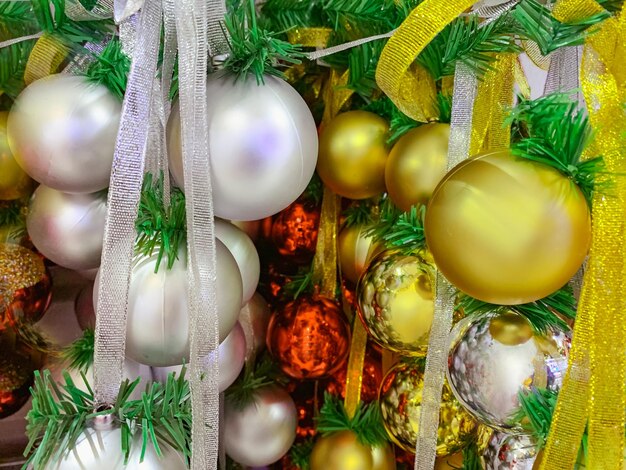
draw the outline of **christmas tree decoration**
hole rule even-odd
[[[539,468],[540,458],[538,458],[540,452],[534,439],[528,435],[522,434],[509,434],[494,430],[485,431],[490,435],[484,448],[479,448],[480,460],[483,470],[533,470]]]
[[[29,195],[32,190],[33,184],[31,179],[17,163],[9,146],[7,135],[7,126],[8,112],[0,112],[0,200],[12,200],[21,198]]]
[[[260,85],[256,77],[250,75],[238,78],[226,72],[212,74],[207,81],[207,99],[209,104],[208,129],[213,185],[213,193],[216,216],[235,220],[257,220],[277,213],[296,200],[306,187],[313,174],[317,158],[317,132],[313,118],[305,102],[291,86],[281,79],[271,75],[262,75]],[[181,147],[180,112],[175,103],[168,125],[168,140],[171,172],[179,187],[184,188]]]
[[[243,329],[245,335],[246,349],[246,356],[250,357],[259,353],[265,348],[266,344],[267,330],[271,314],[269,306],[265,299],[259,293],[255,293],[251,299],[241,308],[239,315],[239,322]]]
[[[339,195],[352,199],[364,199],[378,195],[385,190],[385,184],[384,175],[388,152],[386,145],[386,136],[389,126],[384,119],[372,113],[365,111],[350,111],[338,115],[321,130],[319,160],[317,166],[318,174],[326,186]]]
[[[246,352],[246,340],[243,329],[238,322],[230,333],[220,344],[218,350],[218,370],[219,376],[218,385],[220,393],[224,391],[234,383],[242,370],[244,365]],[[155,380],[166,384],[168,375],[173,372],[177,375],[180,375],[183,365],[170,367],[152,367],[152,375]]]
[[[424,382],[424,363],[420,361],[407,361],[395,365],[386,375],[381,386],[379,398],[381,413],[385,428],[393,441],[404,450],[414,453],[418,432]],[[477,422],[455,398],[446,383],[443,390],[437,438],[437,456],[447,456],[453,454],[463,448],[472,438],[476,432]]]
[[[16,324],[21,322],[36,323],[43,315],[51,302],[51,279],[41,257],[25,247],[17,245],[2,243],[0,247],[0,323]]]
[[[313,296],[303,296],[289,303],[272,315],[267,331],[267,347],[285,373],[291,377],[298,379],[311,379],[329,377],[345,364],[349,351],[350,339],[349,326],[340,308],[336,303],[325,297],[315,295]]]
[[[405,254],[399,250],[386,250],[374,258],[361,278],[357,287],[358,314],[371,338],[382,347],[406,355],[423,355],[427,348],[430,329],[433,318],[434,304],[433,283],[434,285],[433,268],[420,257],[414,254]]]
[[[34,377],[33,373],[37,366],[26,356],[2,344],[0,348],[0,419],[8,416],[18,411],[27,402],[30,397],[29,388],[32,386]]]
[[[342,277],[356,285],[367,266],[372,258],[381,251],[382,247],[374,241],[372,237],[366,234],[369,227],[365,225],[346,225],[339,233],[337,250],[338,248],[339,261]]]
[[[285,386],[288,392],[294,401],[297,411],[298,422],[296,432],[298,442],[304,442],[308,439],[313,438],[317,433],[315,419],[319,413],[319,408],[321,404],[321,395],[318,381],[291,381]]]
[[[96,268],[100,265],[105,222],[107,197],[106,192],[87,194],[72,194],[59,191],[41,184],[35,191],[31,199],[29,211],[26,222],[29,235],[36,248],[47,258],[59,265],[71,269],[82,270]]]
[[[254,390],[251,398],[242,406],[234,400],[227,399],[224,412],[223,432],[224,446],[227,455],[237,462],[241,464],[253,467],[260,467],[268,465],[281,459],[287,452],[296,438],[297,412],[293,401],[285,390],[275,385],[269,385]]]
[[[108,187],[121,110],[121,102],[103,85],[96,84],[83,77],[66,74],[60,74],[47,77],[30,84],[18,97],[9,115],[7,128],[9,144],[17,163],[35,180],[51,188],[68,193],[93,193]]]
[[[385,182],[388,194],[395,205],[404,211],[409,211],[414,206],[426,204],[438,184],[446,173],[449,134],[450,128],[449,124],[432,123],[411,130],[399,139],[393,147],[386,162],[385,171]]]
[[[368,403],[377,400],[379,390],[383,376],[380,354],[372,349],[367,349],[365,355],[361,380],[362,379],[360,401],[364,403]],[[346,395],[346,390],[347,368],[342,368],[331,377],[326,385],[325,390],[332,395],[345,399]]]
[[[255,292],[258,284],[260,273],[260,264],[259,257],[253,242],[244,232],[236,227],[232,224],[221,220],[215,220],[215,229],[216,237],[226,246],[233,256],[241,273],[243,289],[243,301],[244,303],[251,299]]]
[[[25,223],[26,217],[28,210],[28,201],[23,199],[11,200],[6,201],[0,200],[0,243],[15,244],[32,248],[32,244],[27,239],[27,233]]]
[[[519,394],[534,386],[559,391],[566,370],[572,332],[564,322],[547,326],[541,331],[524,316],[513,311],[504,309],[487,314],[467,318],[456,325],[451,334],[451,344],[448,357],[448,382],[456,397],[480,422],[504,431],[521,430],[521,424],[514,417],[520,409]]]
[[[297,201],[275,216],[272,222],[270,236],[272,243],[278,252],[283,257],[287,257],[296,262],[310,262],[314,254],[318,235],[320,213],[319,208],[309,201]]]
[[[95,321],[96,323],[93,296],[93,282],[90,282],[79,291],[74,303],[74,309],[78,323],[82,330],[91,329],[95,329]]]

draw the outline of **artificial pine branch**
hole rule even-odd
[[[322,201],[323,194],[324,188],[323,184],[316,171],[312,177],[303,193],[301,197],[308,200],[312,202],[316,205],[319,205]]]
[[[15,99],[25,87],[24,80],[25,67],[36,40],[28,40],[0,49],[0,92],[8,95],[11,99]]]
[[[116,37],[110,41],[102,52],[97,56],[95,61],[87,69],[86,76],[90,81],[104,85],[116,96],[121,100],[123,99],[130,70],[131,61],[122,51],[121,42]]]
[[[314,289],[313,276],[313,270],[311,265],[307,267],[301,267],[298,269],[298,273],[291,277],[291,278],[283,287],[282,292],[285,297],[295,301],[300,295],[307,293],[313,293]]]
[[[538,447],[543,448],[547,440],[553,415],[558,397],[558,392],[543,388],[534,388],[527,390],[521,390],[518,395],[520,404],[520,409],[512,418],[512,422],[522,423],[524,430],[530,433],[536,438]]]
[[[360,200],[352,203],[347,209],[343,211],[343,215],[345,218],[344,226],[348,228],[358,226],[366,226],[372,224],[374,220],[372,214],[372,210],[373,208],[371,202]]]
[[[68,364],[68,369],[75,369],[84,371],[93,364],[95,339],[95,333],[93,329],[89,328],[83,331],[83,336],[77,339],[62,351],[63,358]]]
[[[461,470],[484,470],[480,461],[480,453],[479,453],[476,440],[474,438],[463,450],[463,465]]]
[[[389,123],[389,130],[387,136],[387,144],[391,146],[401,137],[412,129],[422,124],[403,114],[392,101],[386,96],[382,97],[369,103],[363,109],[374,113],[386,119]]]
[[[369,35],[388,32],[393,28],[396,10],[393,0],[322,0],[321,5],[322,9],[328,18],[329,25],[339,36],[343,40],[357,39]]]
[[[313,438],[309,438],[301,442],[293,445],[289,452],[289,457],[291,464],[301,470],[309,470],[310,466],[309,462],[312,451],[315,444]]]
[[[10,201],[0,201],[0,227],[18,225],[24,223],[24,217],[22,209],[25,205],[19,200],[12,200]]]
[[[37,23],[30,2],[0,2],[0,41],[30,34],[37,32]]]
[[[252,362],[247,362],[242,372],[234,384],[229,387],[225,393],[226,398],[235,408],[242,409],[253,402],[257,391],[262,388],[277,384],[281,384],[285,382],[285,378],[277,367],[275,362],[268,356],[264,355],[254,363]]]
[[[604,9],[613,14],[621,12],[622,8],[623,8],[624,0],[597,0],[598,2]]]
[[[349,74],[348,87],[366,99],[372,96],[377,88],[375,76],[377,66],[380,55],[384,47],[385,43],[379,40],[370,42],[351,49],[349,56],[349,67],[348,65]]]
[[[381,241],[389,248],[399,248],[408,253],[414,252],[425,248],[426,244],[424,229],[425,206],[413,206],[409,212],[403,212],[399,209],[387,198],[383,202],[380,207],[380,213],[379,220],[366,232],[366,236],[370,236],[375,240]]]

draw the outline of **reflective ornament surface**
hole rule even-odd
[[[385,166],[388,155],[388,150],[386,144],[386,135],[389,127],[386,121],[376,114],[365,111],[349,111],[338,115],[330,121],[322,131],[320,137],[319,159],[317,165],[318,174],[326,186],[339,195],[352,199],[364,199],[378,195],[385,190]]]
[[[80,327],[84,330],[88,328],[95,329],[95,316],[93,296],[93,281],[82,288],[76,297],[74,305],[76,317]]]
[[[246,355],[257,354],[265,348],[266,342],[267,330],[271,314],[269,306],[265,299],[260,294],[256,293],[253,296],[242,308],[239,315],[239,320],[244,332],[247,352]]]
[[[259,256],[253,242],[247,234],[232,224],[226,221],[215,219],[215,236],[226,246],[233,256],[241,273],[243,290],[243,303],[247,302],[254,295],[259,281],[260,271],[260,263]]]
[[[337,247],[342,277],[347,280],[356,285],[372,258],[381,251],[383,247],[374,242],[372,238],[365,235],[368,227],[364,225],[353,225],[344,227],[339,234]]]
[[[319,296],[301,296],[274,313],[270,320],[267,335],[267,347],[283,371],[291,377],[298,379],[311,379],[328,377],[345,364],[349,352],[350,342],[350,331],[348,323],[339,306],[329,299]]]
[[[323,390],[318,386],[316,391],[315,381],[291,381],[286,386],[287,391],[294,401],[297,412],[297,427],[296,432],[297,436],[296,440],[302,440],[316,436],[317,432],[315,418],[319,413],[320,408],[323,395]]]
[[[289,450],[295,439],[297,419],[294,402],[285,390],[276,386],[268,386],[255,391],[254,399],[241,410],[228,401],[225,402],[223,429],[224,447],[227,455],[240,464],[255,467],[266,466],[281,459]]]
[[[223,392],[236,380],[243,367],[245,359],[246,347],[244,332],[240,324],[237,323],[230,333],[219,345],[218,362],[218,383],[219,391]],[[170,367],[152,367],[152,374],[155,381],[165,383],[169,374],[174,373],[179,376],[182,369],[182,365]],[[209,357],[208,361],[212,361],[212,357]],[[187,370],[189,369],[187,364]]]
[[[136,432],[132,442],[128,465],[124,466],[124,452],[121,445],[121,430],[117,428],[99,430],[94,427],[87,427],[78,438],[73,448],[67,450],[58,461],[48,463],[42,470],[184,470],[188,468],[185,460],[182,455],[165,442],[159,441],[159,446],[163,457],[158,456],[151,442],[148,442],[143,462],[140,462],[142,447],[141,432]]]
[[[512,305],[531,302],[551,294],[567,283],[583,263],[589,248],[591,233],[589,208],[581,191],[572,181],[551,167],[512,156],[508,150],[485,154],[464,161],[449,172],[435,190],[426,211],[425,230],[427,244],[439,269],[452,284],[474,298],[498,305]]]
[[[448,357],[448,381],[456,397],[480,422],[504,431],[521,431],[520,425],[512,420],[513,415],[520,409],[519,392],[535,387],[559,391],[566,371],[572,331],[552,331],[546,335],[535,333],[526,319],[515,313],[507,312],[499,314],[489,314],[473,320],[469,317],[457,324],[451,332],[451,344]]]
[[[384,425],[389,435],[396,444],[408,452],[414,453],[417,437],[422,401],[422,395],[424,383],[424,363],[413,363],[400,363],[394,366],[386,375],[381,386],[379,399]],[[478,424],[474,419],[453,396],[447,384],[444,384],[440,413],[440,419],[437,437],[437,457],[445,456],[453,454],[463,448],[473,436]]]
[[[181,364],[189,358],[189,318],[187,296],[187,264],[186,245],[182,245],[178,254],[178,259],[171,269],[167,270],[166,261],[162,262],[157,273],[155,271],[158,255],[139,257],[133,265],[129,290],[129,305],[126,338],[126,354],[135,361],[152,366],[173,366]],[[223,341],[236,324],[241,306],[242,290],[241,276],[235,260],[224,244],[216,240],[217,268],[217,303],[219,319],[219,339]],[[97,302],[97,293],[100,273],[94,285],[94,302]]]
[[[4,111],[0,113],[0,200],[13,200],[29,195],[33,187],[33,182],[26,172],[17,163],[9,146],[7,135],[7,125],[8,113]]]
[[[315,122],[308,107],[297,91],[280,78],[264,75],[264,85],[258,85],[254,76],[249,74],[245,79],[219,72],[210,76],[207,82],[208,129],[215,215],[222,218],[236,220],[257,220],[275,214],[296,200],[306,187],[314,172],[317,159],[318,142]],[[183,188],[183,171],[181,151],[180,118],[178,103],[173,106],[168,126],[168,143],[171,172],[177,184]]]
[[[29,213],[27,217],[27,230],[33,244],[44,256],[62,267],[77,270],[84,270],[98,267],[100,265],[106,214],[106,205],[107,197],[106,192],[102,192],[90,194],[76,194],[64,193],[41,184],[35,191],[31,199]]]
[[[278,252],[281,256],[288,257],[298,262],[310,262],[315,252],[319,226],[320,210],[314,204],[296,201],[284,210],[277,214],[272,222],[271,235],[271,241]]]
[[[34,377],[33,373],[37,366],[27,357],[1,344],[0,347],[0,419],[7,417],[20,410],[30,397],[30,393],[29,388],[33,385]]]
[[[8,117],[8,138],[10,147],[17,162],[33,179],[51,188],[68,193],[92,193],[106,188],[109,182],[122,104],[105,86],[91,83],[83,76],[57,74],[32,82],[18,97]]]
[[[318,438],[313,448],[310,459],[310,470],[396,470],[395,459],[392,447],[388,444],[378,447],[373,447],[362,444],[358,441],[357,436],[354,432],[346,430],[338,432]]]
[[[434,276],[434,269],[424,261],[422,257],[415,254],[408,255],[396,250],[386,250],[375,257],[361,278],[357,287],[358,313],[370,337],[383,348],[406,355],[422,355],[426,353],[434,311],[434,296],[433,292]]]
[[[488,430],[489,435],[486,441],[484,448],[479,448],[480,460],[484,470],[532,470],[538,467],[539,462],[537,459],[539,452],[536,441],[530,436],[522,434],[513,435],[494,430]]]
[[[383,378],[382,365],[380,354],[370,347],[366,351],[362,374],[361,394],[360,398],[362,402],[368,403],[377,399],[380,386]],[[339,369],[339,371],[332,376],[326,385],[326,391],[334,395],[345,399],[347,372],[347,365]]]
[[[413,205],[422,205],[427,203],[436,186],[446,174],[448,146],[450,124],[431,123],[413,129],[400,138],[393,147],[385,166],[385,181],[388,194],[395,205],[404,211],[409,211]]]

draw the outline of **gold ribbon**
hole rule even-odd
[[[587,469],[621,469],[623,464],[625,412],[626,351],[626,312],[623,299],[623,290],[626,285],[624,221],[626,217],[626,180],[622,177],[615,177],[626,170],[626,160],[623,154],[626,119],[623,108],[626,97],[626,82],[622,68],[626,57],[623,46],[626,28],[626,11],[622,10],[619,19],[608,19],[597,34],[588,38],[584,49],[581,82],[588,108],[590,121],[596,133],[592,154],[604,155],[607,173],[603,176],[605,185],[593,196],[593,228],[589,264],[585,274],[567,372],[559,397],[540,470],[558,470],[572,468],[576,461],[582,436],[587,422],[589,431]],[[588,0],[563,0],[555,8],[555,17],[565,22],[598,13],[601,7],[595,2]]]
[[[514,63],[514,67],[513,71],[515,82],[518,85],[520,93],[524,99],[531,99],[531,88],[528,81],[518,56]]]
[[[387,43],[381,54],[376,72],[376,82],[381,89],[395,104],[403,113],[416,120],[423,122],[436,118],[438,114],[435,99],[434,79],[423,68],[415,64],[415,59],[428,43],[459,15],[474,4],[476,0],[425,0],[411,12]]]
[[[56,72],[65,59],[69,51],[67,47],[57,38],[51,34],[45,33],[42,37],[37,40],[30,54],[25,68],[24,79],[25,84],[27,85],[37,80]]]
[[[294,28],[287,31],[288,41],[293,44],[298,44],[306,47],[325,48],[332,33],[332,29],[324,27],[310,27],[308,28]]]

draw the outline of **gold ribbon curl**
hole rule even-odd
[[[25,84],[28,85],[33,82],[56,72],[65,59],[69,51],[67,47],[57,38],[53,34],[45,33],[42,37],[37,40],[30,54],[25,68],[24,79]]]

